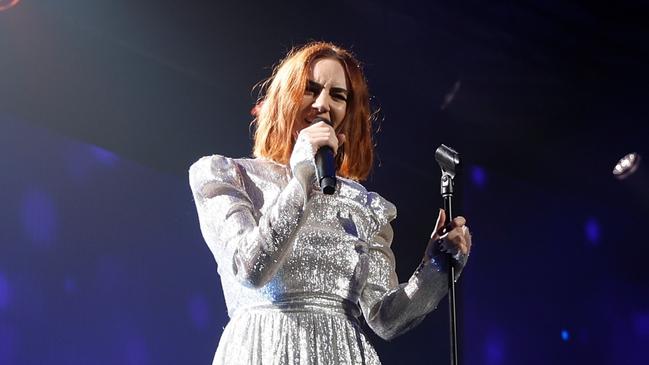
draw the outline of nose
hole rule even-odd
[[[331,119],[329,117],[330,106],[329,101],[330,103],[330,98],[327,91],[323,88],[320,92],[316,97],[312,104],[312,108],[316,110],[318,115],[322,116],[324,114],[327,119]]]

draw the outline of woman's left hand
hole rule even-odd
[[[443,252],[448,253],[457,258],[460,255],[468,255],[471,249],[471,234],[466,224],[466,220],[464,217],[460,216],[454,218],[450,226],[450,230],[443,232],[443,228],[445,227],[446,217],[444,209],[440,209],[435,227],[436,227],[431,236],[431,243],[437,242],[440,239],[444,239],[439,248],[435,247]],[[433,256],[433,252],[426,252],[429,256]],[[429,244],[429,249],[433,248],[434,245]]]

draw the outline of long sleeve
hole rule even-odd
[[[440,301],[447,293],[447,274],[445,267],[438,265],[434,259],[425,258],[407,282],[399,284],[395,269],[395,263],[394,256],[390,247],[393,239],[393,232],[389,222],[396,217],[396,210],[393,205],[374,193],[370,193],[369,197],[376,213],[380,228],[370,243],[369,253],[370,257],[368,279],[360,298],[361,309],[370,328],[381,337],[387,340],[394,338],[419,324],[428,313],[435,309]],[[458,263],[458,276],[467,261],[465,256]]]
[[[304,207],[312,192],[314,178],[313,155],[308,146],[298,142],[292,156],[291,163],[292,175],[287,184],[263,214],[255,208],[245,188],[241,169],[235,160],[216,155],[202,158],[191,166],[189,171],[190,183],[196,204],[202,233],[216,260],[220,270],[232,270],[232,274],[242,283],[251,287],[261,287],[269,281],[281,266],[291,251],[292,239],[303,215]]]

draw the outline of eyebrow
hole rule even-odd
[[[320,89],[324,88],[324,85],[312,80],[308,80],[309,87],[316,87]],[[336,92],[340,92],[346,94],[344,95],[349,95],[349,91],[347,89],[338,87],[331,87],[331,91]]]

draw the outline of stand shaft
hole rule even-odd
[[[457,332],[456,300],[455,291],[455,270],[453,258],[449,254],[448,259],[448,264],[449,270],[448,281],[449,313],[450,352],[451,365],[459,365],[458,355]],[[447,216],[447,221],[451,222],[453,218],[452,205],[452,194],[444,194],[444,206]]]

